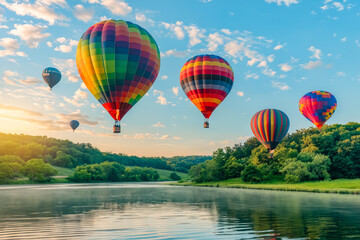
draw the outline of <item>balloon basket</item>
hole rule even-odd
[[[120,122],[116,121],[113,127],[113,133],[121,133],[121,129]]]
[[[204,128],[209,128],[209,122],[207,118],[204,123]]]

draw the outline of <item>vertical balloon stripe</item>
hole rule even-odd
[[[104,107],[115,120],[121,120],[126,113],[141,99],[150,88],[158,74],[160,66],[160,52],[155,41],[149,33],[141,27],[133,23],[120,20],[108,20],[96,24],[89,28],[83,35],[79,42],[77,53],[77,66],[81,77],[90,91]]]
[[[266,109],[256,113],[252,118],[250,124],[252,131],[254,135],[264,146],[270,150],[273,150],[278,144],[286,135],[288,131],[289,127],[289,120],[286,114],[279,110],[275,109]]]

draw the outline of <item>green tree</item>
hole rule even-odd
[[[174,172],[172,172],[169,177],[170,177],[170,179],[174,181],[178,181],[181,180],[181,177],[177,174]]]
[[[52,178],[51,177],[57,174],[57,170],[51,167],[51,165],[44,162],[43,159],[32,159],[28,161],[27,162],[23,171],[24,171],[24,175],[29,178],[29,180],[37,182],[43,182],[48,181]]]

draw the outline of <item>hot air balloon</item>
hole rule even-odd
[[[209,124],[208,120],[213,112],[229,93],[232,87],[234,79],[232,68],[226,60],[216,55],[198,55],[188,60],[181,69],[180,76],[180,83],[183,90],[189,99],[201,112],[205,118],[204,128],[209,128]]]
[[[76,120],[71,120],[70,122],[70,126],[73,130],[74,132],[75,130],[79,125],[79,122]]]
[[[61,77],[61,72],[57,69],[52,67],[48,67],[44,69],[42,73],[42,76],[44,80],[50,88],[50,90],[60,81]]]
[[[281,140],[284,138],[288,131],[290,123],[288,116],[283,112],[279,110],[275,109],[265,109],[258,112],[252,117],[251,122],[251,129],[256,138],[267,148],[271,157],[274,150]]]
[[[299,104],[299,109],[302,115],[305,117],[321,130],[322,127],[325,123],[333,114],[337,106],[337,102],[335,97],[331,93],[324,91],[313,91],[306,94],[300,99]]]
[[[78,44],[76,56],[77,67],[80,75],[84,83],[89,90],[115,120],[114,133],[120,133],[120,121],[131,108],[143,97],[153,84],[158,74],[160,66],[160,54],[159,49],[153,37],[143,28],[136,24],[127,21],[119,20],[107,20],[95,24],[88,29],[82,36]]]

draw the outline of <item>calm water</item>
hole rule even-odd
[[[188,239],[348,239],[360,239],[360,196],[251,190],[183,187],[169,186],[154,184],[65,184],[61,185],[46,185],[0,186],[0,239]]]

